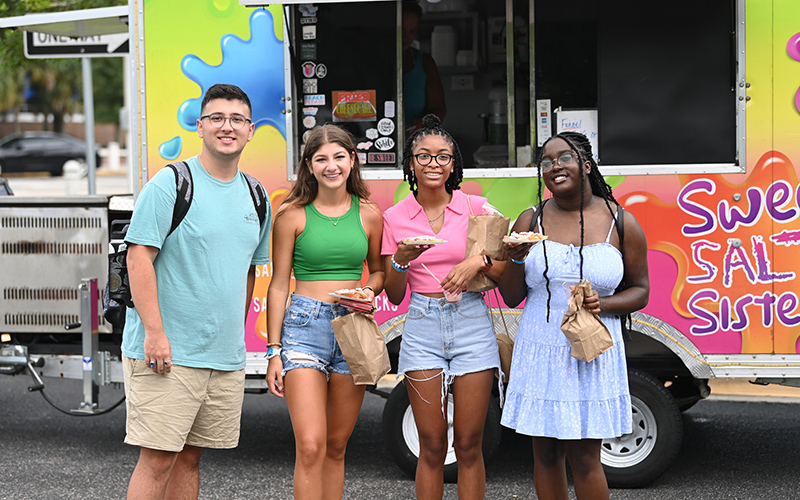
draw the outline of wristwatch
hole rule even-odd
[[[485,266],[484,271],[488,271],[493,266],[493,262],[490,256],[484,254],[483,256],[484,264]]]

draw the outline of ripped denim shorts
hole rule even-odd
[[[500,370],[500,357],[490,313],[482,294],[475,292],[463,292],[461,301],[449,304],[444,298],[433,298],[412,292],[405,323],[399,357],[398,374],[406,375],[406,383],[413,389],[413,382],[424,382],[442,376],[441,401],[443,415],[450,386],[456,377],[486,370]],[[442,370],[425,379],[412,378],[406,373],[424,370]],[[498,385],[502,407],[503,381],[498,378]]]
[[[335,318],[346,315],[350,312],[342,306],[321,301],[292,293],[290,303],[285,313],[282,332],[282,347],[281,358],[283,362],[283,374],[297,368],[310,368],[322,371],[329,379],[330,373],[350,375],[350,370],[335,338],[331,322]]]
[[[464,292],[460,301],[455,303],[449,303],[443,298],[431,298],[416,293],[412,293],[404,328],[399,358],[398,374],[410,371],[442,369],[450,383],[453,377],[484,370],[500,368],[500,359],[493,326],[489,311],[481,293]]]

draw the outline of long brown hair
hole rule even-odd
[[[283,203],[299,206],[305,206],[313,202],[318,192],[318,184],[309,167],[313,155],[323,146],[330,143],[334,143],[344,148],[355,161],[346,182],[346,191],[352,195],[356,195],[359,199],[364,201],[368,200],[370,192],[368,187],[361,175],[361,166],[352,135],[347,131],[333,124],[327,124],[313,128],[308,134],[303,153],[295,171],[297,178]]]

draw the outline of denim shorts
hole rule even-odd
[[[493,326],[488,308],[482,294],[475,292],[463,292],[461,301],[451,304],[443,298],[431,298],[416,293],[412,293],[404,328],[399,358],[398,374],[403,374],[412,371],[442,369],[444,373],[444,380],[448,385],[456,376],[500,368],[500,358]]]
[[[295,368],[311,368],[321,371],[329,377],[330,373],[350,375],[350,370],[335,338],[331,322],[335,318],[349,314],[348,310],[337,304],[328,303],[293,293],[290,300],[290,304],[285,313],[282,332],[282,347],[281,358],[283,362],[283,374]]]

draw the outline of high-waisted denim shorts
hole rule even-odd
[[[398,374],[404,374],[411,371],[441,369],[448,384],[457,376],[487,370],[500,368],[500,359],[495,335],[489,311],[482,294],[475,292],[463,292],[461,301],[451,304],[443,298],[431,298],[416,293],[412,293],[404,328],[399,358]]]
[[[282,347],[281,358],[283,362],[283,374],[295,368],[311,368],[321,371],[329,377],[330,373],[350,375],[350,370],[335,338],[331,322],[335,318],[349,314],[348,310],[337,304],[328,303],[293,293],[290,300],[290,304],[285,313],[282,332]]]

